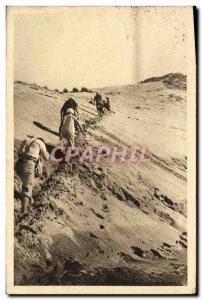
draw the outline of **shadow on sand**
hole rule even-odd
[[[79,107],[79,110],[86,112],[94,116],[97,116],[97,114],[91,112],[83,108]]]
[[[50,129],[42,124],[36,121],[33,121],[33,124],[41,129],[46,131],[58,137],[59,137],[59,133]]]

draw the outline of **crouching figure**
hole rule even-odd
[[[40,177],[42,174],[43,166],[41,158],[45,160],[49,160],[49,154],[46,148],[45,141],[41,138],[37,138],[33,137],[25,140],[21,143],[18,153],[18,159],[15,165],[15,170],[19,177],[21,178],[22,184],[21,200],[22,204],[22,215],[27,214],[29,204],[31,204],[32,195],[32,191],[34,183],[35,177]]]

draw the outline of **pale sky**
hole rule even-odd
[[[158,8],[131,8],[127,7],[119,8],[114,7],[110,8],[74,8],[36,8],[31,14],[29,9],[16,15],[14,26],[14,79],[38,84],[59,89],[77,87],[85,87],[92,88],[119,85],[132,84],[149,77],[162,75],[173,72],[180,72],[186,74],[186,41],[187,19],[190,14],[190,9],[181,7],[175,8],[170,7]]]

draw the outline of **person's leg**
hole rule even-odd
[[[29,194],[31,194],[29,190],[30,190],[30,187],[24,186],[23,184],[23,188],[21,201],[22,205],[22,209],[21,211],[23,215],[27,214],[29,205],[31,201],[31,196],[28,196],[26,193],[25,195],[25,190],[27,193],[27,190]]]
[[[68,132],[67,132],[66,136],[67,142],[67,146],[75,147],[74,146],[74,135],[76,134]]]
[[[74,147],[75,143],[74,138],[74,134],[70,134],[69,142],[71,147]]]
[[[35,163],[32,161],[27,161],[23,164],[22,181],[22,199],[21,197],[22,205],[22,214],[27,214],[29,204],[31,203],[32,193],[33,186],[34,182],[35,170]]]
[[[97,106],[97,111],[99,117],[100,115],[100,108],[101,107]]]

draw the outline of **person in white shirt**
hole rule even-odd
[[[29,203],[31,203],[32,196],[32,192],[36,171],[36,165],[38,168],[40,163],[42,170],[42,166],[41,157],[45,160],[49,160],[50,156],[46,148],[45,141],[41,138],[34,137],[24,140],[21,144],[18,153],[18,160],[16,164],[15,169],[20,178],[21,178],[22,184],[21,200],[22,204],[22,215],[27,214]]]
[[[69,146],[74,147],[75,141],[74,142],[75,132],[75,124],[76,124],[80,131],[84,133],[84,132],[78,121],[76,116],[74,114],[74,110],[70,108],[67,111],[67,113],[63,118],[61,129],[61,137],[67,140],[67,146]]]

